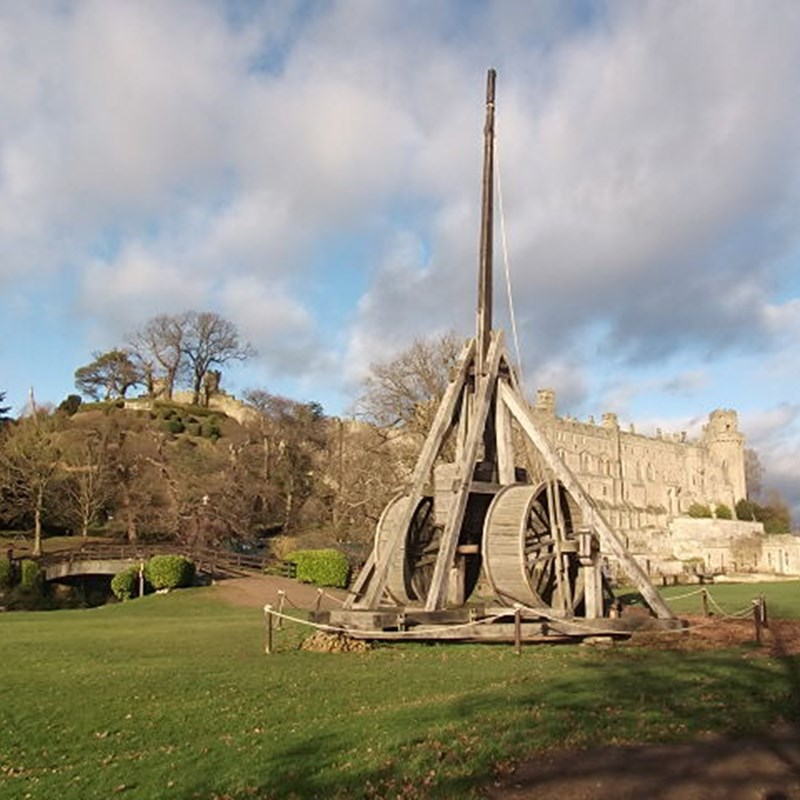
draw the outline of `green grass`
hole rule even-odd
[[[676,586],[660,588],[660,592],[674,612],[678,614],[702,614],[701,589],[706,589],[711,597],[725,613],[732,614],[751,607],[752,600],[763,594],[766,600],[769,614],[777,618],[792,619],[800,619],[800,580],[741,584],[716,583],[702,587],[696,586]],[[620,595],[624,602],[642,603],[641,598],[631,590],[623,590]],[[710,609],[716,613],[721,613],[711,602]]]
[[[213,589],[194,589],[91,610],[0,614],[0,798],[108,798],[115,793],[134,798],[474,796],[496,767],[541,749],[602,743],[682,740],[705,731],[758,732],[779,719],[800,720],[800,659],[754,658],[751,647],[714,653],[647,651],[630,646],[604,650],[573,646],[527,647],[518,658],[510,646],[395,644],[361,654],[331,655],[298,651],[299,627],[276,632],[277,653],[264,655],[261,611],[228,607],[213,600]]]

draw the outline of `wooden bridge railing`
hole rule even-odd
[[[237,553],[228,550],[202,547],[183,546],[178,543],[104,543],[92,542],[77,548],[45,554],[37,559],[42,566],[65,562],[70,563],[89,560],[147,560],[155,555],[183,555],[192,560],[199,570],[210,572],[233,573],[250,573],[254,572],[293,577],[295,565],[269,556]]]

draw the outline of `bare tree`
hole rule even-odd
[[[449,373],[455,363],[463,345],[463,340],[450,332],[431,339],[416,339],[409,348],[388,361],[371,364],[369,375],[364,382],[363,391],[356,404],[356,411],[358,415],[380,427],[404,427],[423,432],[427,431],[432,417],[449,381]]]
[[[314,402],[304,403],[258,389],[246,391],[245,398],[263,414],[259,427],[262,438],[263,456],[263,478],[273,491],[273,500],[276,506],[280,506],[280,524],[285,533],[295,533],[303,505],[320,494],[318,462],[327,446],[327,423],[321,406]]]
[[[752,500],[756,500],[760,498],[763,486],[764,469],[762,465],[758,454],[756,450],[752,448],[746,448],[744,452],[745,482],[747,495],[747,499]]]
[[[179,379],[184,362],[183,346],[189,314],[172,315],[160,314],[147,321],[142,328],[132,334],[128,338],[135,359],[145,377],[148,393],[154,395],[156,380],[162,381],[164,395],[171,400],[175,386]]]
[[[87,537],[90,526],[96,522],[100,512],[111,498],[113,494],[112,485],[108,471],[107,436],[94,428],[85,432],[78,444],[65,453],[62,466],[67,477],[66,492],[70,502],[70,516],[79,524],[81,536]]]
[[[231,361],[242,361],[251,357],[256,353],[250,344],[240,341],[238,332],[234,324],[213,312],[192,312],[185,314],[184,336],[181,347],[181,351],[186,360],[191,379],[194,404],[199,403],[202,384],[205,374],[214,366],[221,366]]]
[[[34,532],[33,555],[41,555],[42,518],[50,498],[50,492],[58,473],[60,452],[56,440],[56,418],[40,414],[35,418],[26,418],[6,428],[0,451],[0,485],[6,510],[16,511],[26,518],[33,520]]]

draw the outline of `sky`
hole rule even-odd
[[[507,256],[525,386],[555,388],[559,413],[585,419],[611,410],[641,431],[687,431],[695,437],[713,408],[736,408],[742,430],[766,469],[765,483],[782,491],[800,523],[800,63],[800,4],[792,0],[611,2],[432,0],[283,0],[279,2],[205,0],[37,0],[36,4],[0,0],[0,387],[15,414],[23,411],[31,386],[39,402],[57,403],[74,390],[74,371],[159,313],[210,309],[230,320],[259,353],[250,363],[224,370],[223,387],[238,396],[251,387],[322,403],[328,414],[348,414],[370,364],[389,358],[417,338],[451,331],[472,336],[477,277],[481,155],[486,69],[497,68],[497,152],[502,206],[496,225],[496,323],[510,334],[502,252]]]

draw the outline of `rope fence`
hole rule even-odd
[[[706,622],[698,622],[671,630],[647,631],[648,635],[680,635],[715,626],[726,620],[742,620],[752,616],[754,622],[756,643],[762,644],[762,630],[769,627],[766,599],[763,595],[753,599],[748,606],[732,612],[726,611],[705,587],[679,596],[667,598],[672,601],[685,599],[700,595]],[[532,607],[517,603],[506,612],[447,626],[448,631],[471,628],[494,623],[513,614],[514,620],[514,642],[516,653],[521,653],[522,638],[521,629],[523,611],[534,614],[550,622],[556,634],[564,634],[557,628],[566,624],[591,636],[619,636],[620,630],[606,630],[588,625],[584,625],[572,618],[568,620],[548,613],[545,609]],[[273,653],[273,630],[283,630],[284,621],[289,622],[318,631],[347,636],[354,632],[344,626],[315,622],[285,613],[286,604],[299,611],[305,610],[292,600],[285,590],[279,590],[277,608],[272,604],[264,605],[265,654]],[[395,631],[358,629],[359,638],[366,639],[399,640],[409,639],[409,631],[402,628],[404,616],[401,611],[398,615],[399,629]],[[415,636],[423,636],[427,633],[434,633],[442,629],[442,625],[420,625],[413,628]],[[315,604],[315,611],[319,611],[323,596],[342,605],[344,601],[319,588]]]

